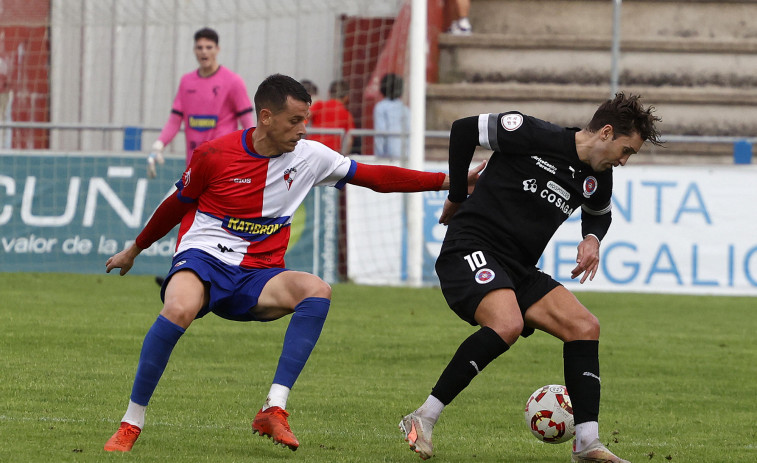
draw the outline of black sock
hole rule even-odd
[[[483,327],[466,339],[460,346],[438,380],[432,391],[432,395],[438,399],[446,406],[470,383],[472,379],[492,361],[509,349],[509,345],[493,330],[487,327]]]
[[[599,372],[598,345],[599,341],[583,340],[579,340],[564,343],[564,370],[565,384],[572,403],[575,424],[598,420],[601,386]]]

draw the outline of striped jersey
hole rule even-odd
[[[179,199],[185,202],[196,202],[196,210],[185,215],[180,226],[176,254],[191,248],[207,252],[227,264],[249,268],[265,268],[284,267],[284,258],[290,235],[290,226],[293,215],[312,187],[319,185],[334,186],[341,189],[354,174],[357,163],[319,143],[307,140],[299,140],[294,151],[271,157],[266,157],[255,153],[252,140],[253,128],[234,132],[203,144],[195,151],[190,164],[177,184]]]

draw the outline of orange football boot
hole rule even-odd
[[[122,421],[119,428],[116,432],[106,443],[103,449],[110,452],[115,451],[126,452],[130,451],[141,432],[141,428]]]
[[[287,420],[289,413],[276,405],[265,410],[261,409],[257,414],[252,423],[252,427],[253,433],[257,433],[263,436],[271,437],[274,443],[290,448],[292,451],[296,451],[299,445],[299,442],[292,432]]]

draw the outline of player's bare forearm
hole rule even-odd
[[[106,262],[106,273],[110,273],[111,270],[119,267],[121,276],[125,275],[132,267],[137,256],[142,252],[142,248],[133,243],[129,248],[125,249],[109,258]]]
[[[600,243],[596,236],[592,235],[587,235],[579,244],[576,262],[576,266],[571,272],[571,278],[574,279],[581,275],[580,283],[583,284],[588,279],[592,281],[597,272],[599,265],[599,251]]]

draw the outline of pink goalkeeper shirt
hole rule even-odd
[[[185,129],[186,147],[186,162],[188,166],[194,149],[204,142],[235,131],[236,131],[240,122],[243,129],[254,126],[253,109],[244,82],[241,77],[223,66],[219,66],[218,70],[209,77],[200,77],[198,70],[183,75],[173,104],[170,118],[163,128],[158,139],[167,146],[178,132],[183,121]]]

